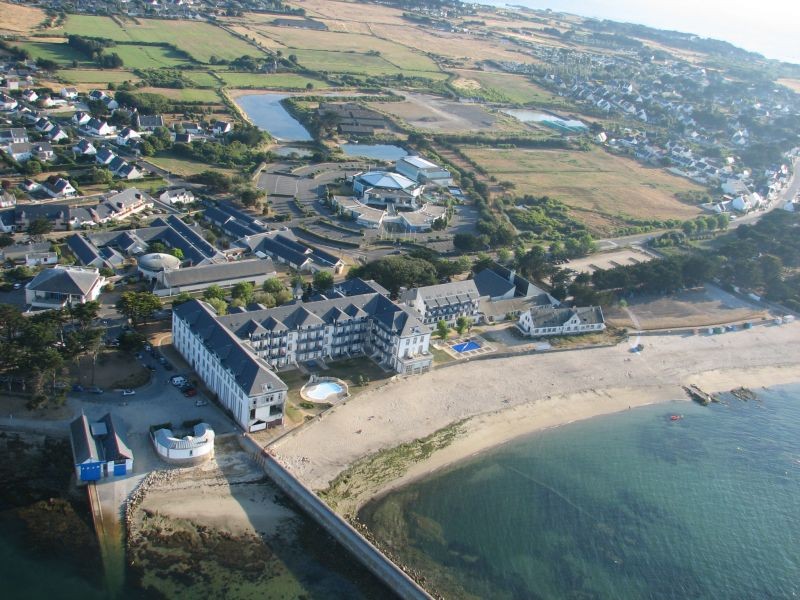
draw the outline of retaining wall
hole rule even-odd
[[[274,483],[318,523],[362,564],[400,597],[406,599],[415,599],[433,600],[428,593],[348,523],[331,509],[315,494],[292,475],[246,433],[238,437],[243,449],[250,453]]]

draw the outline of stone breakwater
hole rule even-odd
[[[152,471],[146,476],[128,498],[124,508],[124,518],[125,530],[129,536],[131,535],[134,515],[136,511],[143,501],[148,491],[154,487],[160,487],[168,484],[176,479],[176,471]]]

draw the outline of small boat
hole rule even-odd
[[[673,421],[677,421],[682,419],[683,417],[683,415],[671,415],[670,420]]]

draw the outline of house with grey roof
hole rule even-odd
[[[571,335],[590,332],[601,331],[605,329],[604,317],[600,306],[591,307],[534,307],[522,313],[517,324],[518,329],[525,335],[533,337],[540,337],[560,335]]]
[[[25,287],[26,303],[32,307],[50,309],[62,308],[68,305],[82,304],[97,299],[106,280],[99,273],[97,269],[71,266],[57,266],[50,269],[46,269],[37,274]]]
[[[133,467],[133,454],[126,442],[119,422],[114,419],[109,412],[104,417],[92,423],[84,413],[70,423],[70,438],[76,477],[79,483],[99,480],[105,477],[123,476],[131,472]]]
[[[460,316],[467,317],[477,321],[479,317],[479,303],[480,295],[473,279],[409,289],[400,295],[401,301],[418,312],[425,324],[435,324],[442,319],[452,326]]]

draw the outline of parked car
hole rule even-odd
[[[195,406],[199,407],[208,405],[208,401],[201,399],[199,399],[195,401]]]
[[[135,395],[135,390],[131,389],[123,389],[122,391],[122,395],[124,396],[128,396]]]
[[[12,287],[13,287],[14,290],[18,290],[22,288],[22,283],[16,282],[18,283],[14,283]]]
[[[194,387],[189,387],[183,390],[183,392],[184,396],[188,397],[192,397],[197,395],[197,391]]]
[[[175,375],[170,378],[170,383],[175,386],[180,387],[188,382],[183,376],[179,375]]]
[[[83,392],[86,390],[82,386],[78,384],[74,384],[72,387],[72,392],[81,393],[79,392]]]
[[[90,393],[97,394],[102,394],[103,390],[100,388],[96,386],[92,386],[87,388],[86,387],[86,391]]]

